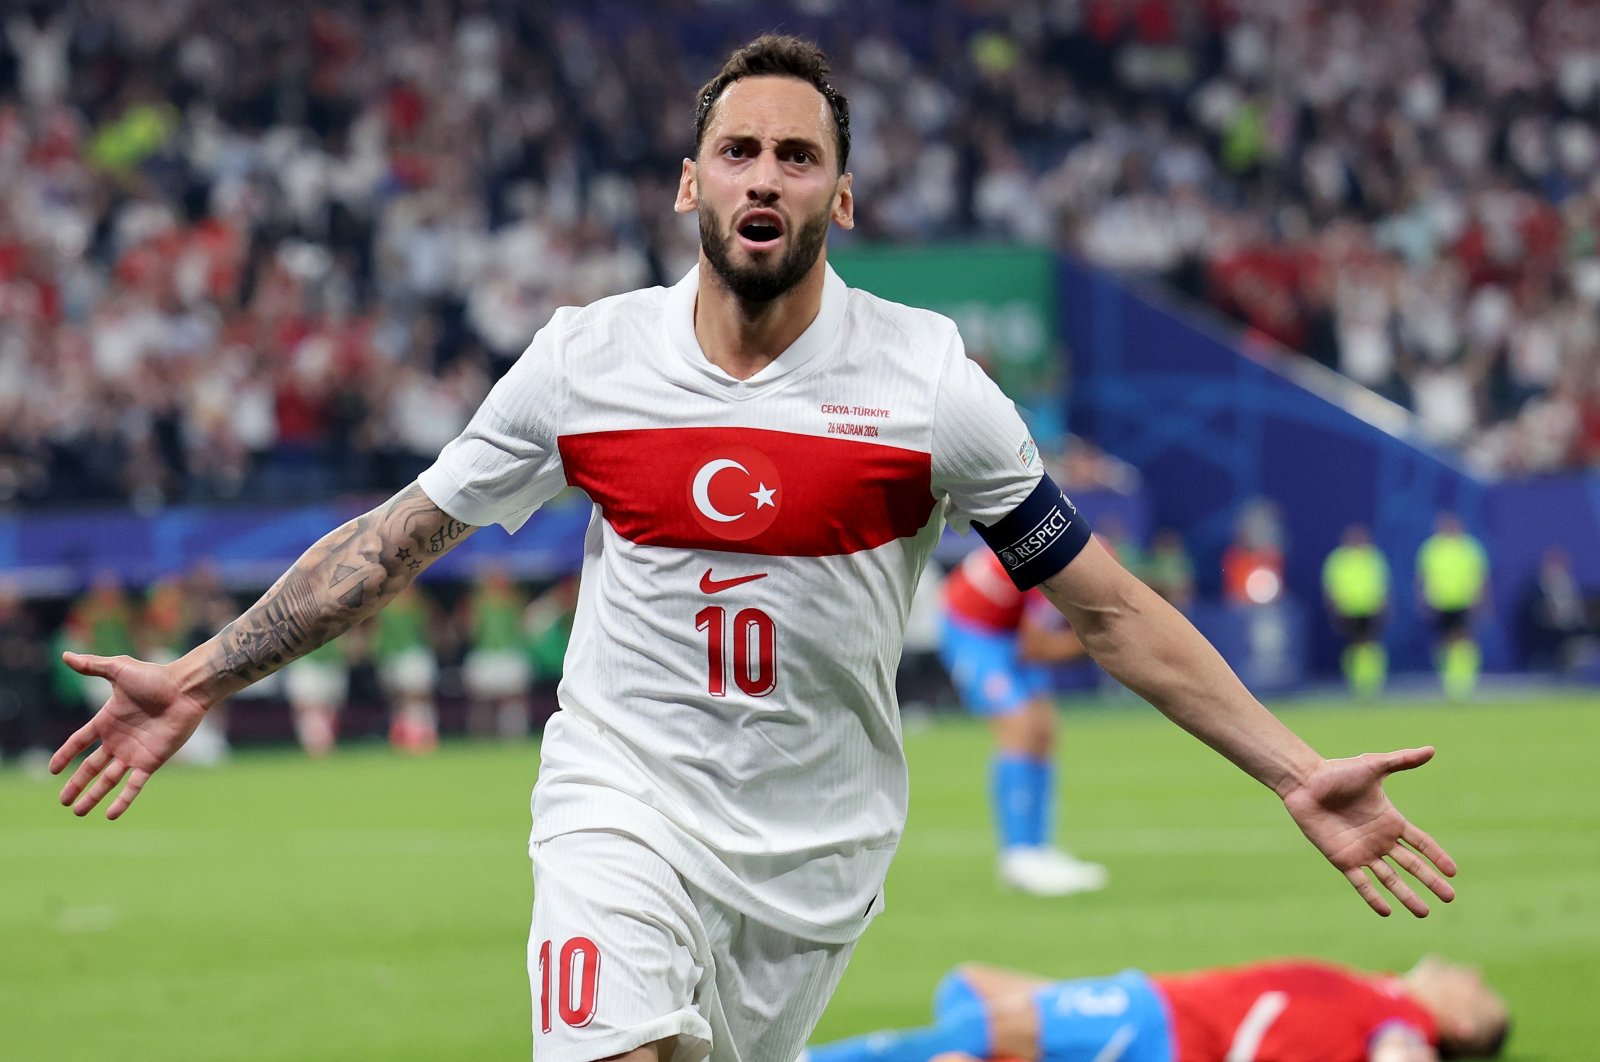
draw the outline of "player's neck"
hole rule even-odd
[[[826,275],[826,260],[823,256],[789,292],[769,302],[753,304],[741,299],[730,290],[703,254],[700,261],[700,281],[694,315],[694,332],[706,359],[738,380],[746,380],[774,361],[810,326],[819,312]]]

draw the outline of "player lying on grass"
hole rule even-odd
[[[978,1062],[995,1059],[1059,1062],[1416,1062],[1498,1057],[1509,1029],[1506,1005],[1475,970],[1428,956],[1401,976],[1373,974],[1313,961],[1276,961],[1184,974],[1147,976],[1131,969],[1111,977],[1051,982],[1041,978],[989,967],[963,966],[946,977],[935,994],[935,1025],[913,1030],[877,1033],[813,1049],[808,1062]]]

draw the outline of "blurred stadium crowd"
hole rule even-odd
[[[1535,472],[1600,462],[1600,124],[1600,9],[1579,0],[1307,3],[1294,0],[1079,0],[739,3],[285,2],[247,6],[213,0],[78,0],[7,8],[0,40],[0,505],[125,500],[145,509],[188,500],[291,497],[393,487],[430,460],[555,307],[678,277],[695,258],[696,226],[669,211],[695,88],[729,46],[772,25],[816,37],[832,55],[855,112],[859,239],[907,241],[976,237],[1053,244],[1108,266],[1162,277],[1250,327],[1416,410],[1429,433],[1493,473]]]

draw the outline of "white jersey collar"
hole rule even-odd
[[[748,379],[740,381],[710,361],[699,344],[694,328],[694,313],[699,284],[699,263],[670,289],[665,309],[665,325],[673,347],[695,370],[725,385],[756,389],[788,376],[808,363],[832,343],[843,319],[847,300],[847,286],[830,265],[825,265],[825,278],[819,310],[813,321],[798,338],[775,359]]]

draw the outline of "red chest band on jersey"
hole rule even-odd
[[[745,427],[691,427],[594,432],[562,436],[558,441],[569,483],[586,491],[614,531],[637,544],[773,556],[840,556],[870,549],[919,533],[932,514],[931,459],[927,453],[877,443]]]
[[[1046,473],[1032,493],[1009,514],[992,525],[974,524],[974,528],[999,558],[1012,582],[1021,590],[1031,589],[1065,567],[1089,543],[1090,531],[1087,521]]]

